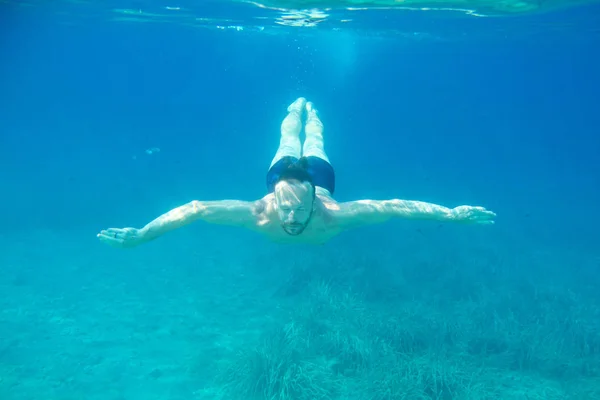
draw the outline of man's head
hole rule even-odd
[[[290,235],[298,235],[302,233],[310,221],[312,216],[315,197],[315,188],[310,175],[307,171],[306,159],[302,158],[291,165],[281,173],[275,186],[274,193],[279,216],[283,229]]]

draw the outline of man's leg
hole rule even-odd
[[[306,99],[301,97],[292,103],[288,108],[288,114],[284,119],[281,125],[281,135],[279,147],[274,158],[273,159],[270,166],[271,167],[283,158],[290,156],[299,159],[301,156],[301,149],[300,134],[302,126],[302,115],[306,107]]]
[[[305,139],[302,152],[302,156],[307,157],[311,156],[320,158],[329,163],[329,160],[324,149],[323,128],[323,124],[319,118],[312,102],[307,102],[306,105],[307,116],[305,128]]]
[[[306,107],[307,115],[305,127],[305,139],[303,147],[303,157],[307,157],[309,168],[309,172],[312,176],[318,194],[332,196],[335,190],[335,173],[324,150],[323,124],[317,114],[317,111],[311,102],[307,102]]]

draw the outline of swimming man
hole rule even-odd
[[[102,231],[97,235],[100,240],[115,247],[128,248],[149,242],[171,231],[196,221],[240,227],[260,232],[276,242],[322,244],[344,231],[366,225],[384,222],[393,218],[401,218],[481,224],[493,224],[496,214],[482,207],[464,206],[449,208],[424,202],[395,199],[387,200],[362,200],[338,203],[332,196],[335,189],[335,173],[324,150],[323,125],[312,103],[300,97],[288,107],[288,113],[281,125],[280,145],[267,173],[267,195],[256,201],[225,200],[217,201],[205,201],[193,200],[158,217],[142,228],[110,228]],[[304,118],[305,141],[302,145],[300,138]]]

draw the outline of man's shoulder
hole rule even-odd
[[[269,193],[260,199],[254,201],[253,206],[257,209],[265,209],[275,204],[275,197],[273,193]]]
[[[317,198],[319,199],[322,204],[324,209],[330,212],[335,213],[335,212],[340,210],[340,203],[337,202],[331,195],[327,193],[328,194],[317,194]]]
[[[256,201],[259,202],[271,202],[275,200],[275,196],[272,192],[265,195],[265,196],[258,200]]]
[[[272,213],[275,208],[275,199],[274,194],[270,193],[260,199],[254,201],[252,205],[253,210],[253,214],[263,221],[263,224],[266,216]]]

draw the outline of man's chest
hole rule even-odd
[[[301,234],[297,235],[290,235],[282,227],[277,215],[268,218],[268,222],[258,229],[273,241],[280,243],[287,243],[322,244],[340,233],[338,229],[332,224],[321,216],[316,216],[312,218],[309,224]]]

